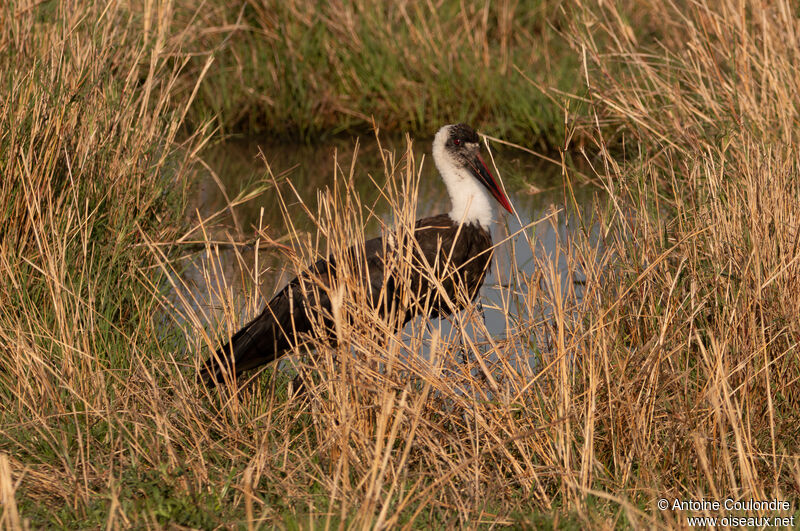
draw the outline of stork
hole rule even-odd
[[[392,271],[387,271],[387,253],[396,252],[391,235],[388,242],[382,236],[366,241],[358,248],[352,247],[350,253],[366,263],[364,275],[371,304],[384,316],[392,306],[399,313],[398,324],[402,326],[423,311],[430,317],[445,317],[475,299],[483,283],[492,258],[491,224],[494,220],[494,199],[510,213],[511,205],[480,155],[479,136],[466,124],[444,125],[436,134],[433,143],[433,159],[450,196],[452,207],[450,212],[418,220],[413,231],[415,242],[410,273],[403,286]],[[322,286],[331,286],[337,278],[337,260],[332,256],[317,262],[273,297],[260,314],[240,329],[203,364],[200,376],[210,386],[220,383],[226,374],[230,378],[278,359],[300,341],[302,334],[313,333],[314,311],[330,315],[331,307],[330,294],[320,289],[313,298],[303,284],[314,277]]]

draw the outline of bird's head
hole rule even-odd
[[[433,155],[435,163],[452,194],[459,186],[470,184],[463,182],[456,182],[470,178],[475,180],[488,190],[491,194],[508,212],[512,212],[511,206],[506,196],[492,175],[480,154],[480,140],[478,134],[469,125],[463,124],[445,125],[436,134],[433,145]]]

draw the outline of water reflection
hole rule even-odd
[[[249,242],[259,230],[274,239],[280,239],[287,231],[269,175],[290,181],[307,205],[316,205],[317,190],[331,183],[336,163],[347,173],[353,160],[354,142],[346,140],[323,146],[286,146],[251,139],[246,141],[228,141],[209,149],[203,157],[208,166],[208,174],[199,180],[190,200],[191,218],[211,241]],[[575,187],[571,192],[564,186],[560,168],[530,155],[508,148],[493,151],[494,160],[518,217],[503,214],[493,230],[493,241],[509,240],[497,250],[492,270],[487,278],[482,291],[484,318],[490,334],[497,339],[505,334],[508,317],[499,287],[518,275],[533,275],[535,256],[552,265],[560,274],[562,292],[581,289],[580,272],[567,270],[567,257],[560,251],[579,228],[578,220],[588,218],[597,191],[596,187]],[[233,307],[241,308],[239,323],[255,314],[289,279],[280,254],[269,248],[257,253],[251,245],[217,247],[213,252],[198,252],[191,256],[183,274],[187,290],[180,302],[215,323],[222,297],[234,297]],[[379,192],[370,176],[377,182],[383,182],[384,171],[379,149],[374,139],[366,139],[360,146],[355,165],[355,180],[363,205],[375,205],[375,215],[388,222],[392,219],[385,201],[379,201]],[[430,142],[419,142],[415,144],[415,160],[423,160],[417,217],[433,215],[449,209],[449,198],[429,156]],[[312,233],[315,227],[301,209],[290,206],[293,224],[298,231]],[[403,138],[385,141],[382,148],[401,154],[406,146]],[[365,226],[366,237],[379,236],[379,223],[375,219]],[[441,322],[441,336],[450,337],[451,325]],[[520,228],[538,220],[545,220],[521,233]],[[292,198],[289,188],[283,184],[284,197]],[[257,191],[242,202],[242,193]]]

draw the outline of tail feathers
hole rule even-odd
[[[237,376],[243,372],[273,361],[279,357],[291,346],[287,334],[293,335],[291,330],[284,330],[280,323],[290,321],[281,313],[282,308],[272,308],[272,303],[257,317],[237,332],[228,343],[218,349],[215,354],[205,361],[200,373],[200,378],[212,387],[224,382],[228,374],[227,379]],[[274,312],[279,309],[278,315]]]

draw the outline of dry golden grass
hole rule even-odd
[[[345,277],[332,293],[338,345],[310,337],[290,361],[310,382],[306,396],[287,396],[289,371],[270,367],[242,391],[208,390],[194,379],[201,360],[261,306],[271,287],[259,287],[266,266],[258,252],[223,252],[210,240],[208,219],[178,230],[180,190],[189,183],[204,130],[184,141],[176,141],[189,100],[174,106],[184,56],[171,35],[171,4],[151,4],[134,16],[115,3],[73,11],[58,6],[63,25],[48,31],[29,16],[6,17],[0,40],[6,85],[0,102],[2,182],[0,186],[0,497],[3,526],[142,527],[184,526],[385,527],[498,525],[599,527],[687,527],[686,513],[657,510],[656,499],[797,499],[800,486],[798,419],[799,204],[797,18],[790,2],[641,2],[591,6],[577,0],[568,4],[574,25],[566,34],[582,58],[592,112],[581,138],[593,138],[599,158],[589,157],[608,198],[547,256],[535,254],[533,270],[494,271],[508,282],[498,289],[498,309],[506,318],[506,337],[491,337],[475,306],[452,317],[453,328],[418,319],[399,336],[390,322],[368,311],[357,274]],[[353,191],[352,179],[364,177],[355,165],[336,169],[331,192],[321,193],[316,206],[297,204],[290,190],[281,185],[288,238],[277,243],[259,232],[255,245],[271,248],[297,273],[317,255],[338,254],[360,238],[370,212]],[[409,150],[387,156],[384,174],[373,177],[396,216],[384,229],[408,245],[420,163]],[[210,290],[203,294],[182,283],[184,242],[204,240],[201,272]],[[305,207],[319,230],[304,235],[291,226],[292,215]],[[534,226],[512,237],[536,245]],[[222,271],[231,259],[244,271],[233,279]],[[131,33],[132,21],[143,22],[144,41]],[[565,163],[565,197],[570,197],[572,174]],[[5,10],[23,16],[31,6],[15,5]],[[537,223],[556,223],[561,211]]]
[[[500,298],[508,332],[506,338],[491,338],[480,312],[474,306],[452,317],[453,327],[441,333],[438,324],[418,319],[398,337],[394,317],[382,318],[369,307],[357,259],[347,253],[350,245],[364,240],[363,227],[371,209],[362,207],[353,189],[353,167],[336,172],[336,187],[319,195],[316,212],[296,198],[293,209],[305,209],[319,230],[312,241],[293,231],[294,249],[286,255],[296,272],[320,256],[334,255],[342,273],[336,286],[307,285],[309,301],[316,300],[314,290],[327,289],[332,300],[337,346],[326,341],[330,334],[319,321],[314,336],[297,349],[296,367],[309,381],[308,395],[286,399],[280,389],[287,377],[275,371],[265,386],[250,387],[245,397],[230,387],[205,393],[206,403],[177,393],[174,399],[191,401],[183,409],[201,417],[190,424],[226,434],[241,432],[246,418],[246,432],[261,432],[253,455],[226,457],[241,464],[248,498],[264,503],[264,485],[290,499],[305,499],[307,478],[324,490],[326,503],[309,508],[315,520],[336,515],[351,525],[389,527],[414,521],[422,510],[435,522],[511,522],[509,512],[517,508],[508,501],[521,495],[549,503],[557,494],[549,489],[563,472],[560,456],[543,461],[552,437],[564,438],[556,447],[566,452],[570,437],[563,433],[575,413],[566,398],[548,393],[574,369],[567,361],[575,352],[569,315],[579,312],[581,303],[574,290],[561,291],[562,274],[549,259],[541,258],[535,278],[516,270]],[[213,280],[219,273],[219,256],[211,245],[207,248],[203,277],[212,280],[208,300],[185,301],[177,325],[183,326],[189,352],[204,353],[217,348],[220,338],[204,333],[211,316],[190,309],[222,307],[222,318],[233,332],[242,324],[234,293],[248,292]],[[401,257],[415,244],[409,233],[416,215],[417,168],[410,145],[399,162],[387,153],[381,196],[392,205],[395,218],[388,230],[401,254],[395,266],[407,274],[410,261]],[[596,276],[607,265],[596,247],[587,246],[585,259]],[[259,308],[245,295],[245,313],[252,314]],[[292,209],[285,200],[286,224],[292,232]],[[571,256],[570,271],[577,274],[578,261]],[[191,286],[178,286],[179,293],[192,293]],[[211,437],[208,432],[192,435],[193,440]],[[266,518],[270,510],[266,504],[259,509]],[[532,360],[535,351],[541,351],[541,360]],[[534,364],[547,365],[543,372]]]
[[[595,330],[613,339],[602,348],[610,353],[603,366],[608,378],[602,402],[613,417],[596,431],[610,434],[607,464],[627,491],[641,492],[651,504],[658,496],[701,499],[796,499],[800,490],[797,436],[798,394],[798,239],[800,235],[797,136],[798,88],[797,51],[799,23],[791,3],[711,2],[674,3],[638,2],[636,14],[620,7],[579,6],[579,21],[573,28],[575,43],[585,58],[595,122],[605,124],[601,151],[608,142],[617,146],[615,157],[605,152],[601,171],[615,206],[611,216],[617,228],[612,247],[619,260],[605,280],[604,312],[588,316]],[[659,45],[641,45],[642,34],[633,22],[658,20]],[[687,526],[681,516],[667,512],[662,514],[671,525]]]

